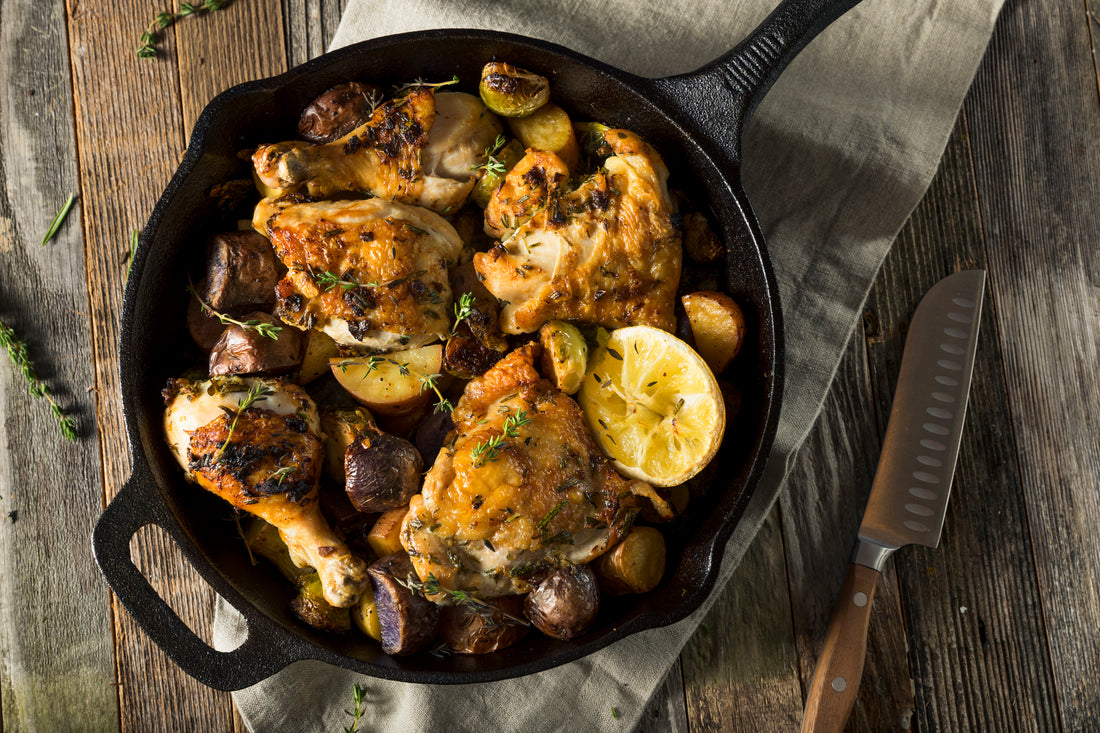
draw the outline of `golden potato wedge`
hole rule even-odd
[[[355,624],[364,634],[377,641],[381,641],[381,627],[372,587],[368,583],[359,601],[351,610],[351,617]]]
[[[723,372],[738,354],[744,338],[745,324],[743,313],[735,301],[723,293],[712,291],[701,291],[684,295],[681,299],[690,323],[696,350],[716,375]]]
[[[543,374],[559,389],[566,394],[573,395],[580,387],[587,371],[588,348],[585,340],[577,327],[565,321],[554,320],[546,323],[540,328],[539,337],[543,351],[541,363]]]
[[[382,514],[375,523],[367,537],[368,544],[378,557],[383,557],[405,551],[400,541],[400,533],[403,521],[409,507],[405,506],[390,510]]]
[[[325,333],[317,330],[311,330],[304,334],[305,344],[301,364],[296,372],[294,381],[301,385],[311,382],[329,371],[329,361],[339,355],[335,341]]]
[[[507,118],[509,128],[525,147],[552,152],[558,155],[570,170],[575,168],[579,160],[579,148],[569,116],[562,108],[552,102],[548,102],[527,117]]]
[[[268,559],[280,572],[283,576],[296,585],[300,585],[304,578],[312,573],[312,568],[296,566],[290,556],[289,551],[277,528],[265,521],[257,518],[253,518],[244,534],[245,543],[250,552]]]
[[[381,355],[331,359],[330,366],[339,384],[358,401],[379,415],[399,416],[411,413],[428,402],[434,393],[425,385],[425,378],[442,373],[443,347],[440,343],[399,352]]]
[[[341,485],[345,483],[345,458],[348,446],[368,433],[377,433],[377,428],[369,411],[365,407],[345,409],[322,410],[321,417],[322,430],[326,436],[324,469],[327,476]]]
[[[601,581],[601,587],[612,594],[645,593],[656,587],[664,573],[666,549],[662,533],[651,527],[635,527],[620,543],[595,561],[594,566]]]

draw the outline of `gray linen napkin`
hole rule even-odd
[[[874,278],[896,234],[925,191],[933,175],[964,96],[990,37],[1002,0],[867,0],[823,32],[790,66],[757,111],[746,133],[743,174],[746,188],[762,225],[779,281],[786,328],[787,382],[775,449],[754,499],[729,543],[714,598],[727,581],[781,489],[793,457],[815,419]],[[252,731],[335,731],[347,725],[353,683],[367,687],[365,729],[394,731],[478,731],[631,730],[711,602],[675,626],[639,633],[577,662],[526,678],[479,685],[444,687],[402,684],[371,679],[316,662],[299,662],[270,679],[233,695],[241,714]],[[661,76],[693,70],[729,50],[772,10],[777,0],[702,3],[690,0],[543,0],[537,4],[513,0],[350,0],[333,44],[337,47],[376,36],[439,27],[468,27],[510,31],[552,41],[641,75]],[[213,635],[218,649],[235,649],[246,632],[238,614],[220,598]]]

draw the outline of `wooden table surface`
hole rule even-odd
[[[1100,124],[1092,0],[1008,0],[929,192],[901,233],[875,285],[819,419],[797,461],[787,489],[728,587],[643,716],[643,731],[794,730],[876,465],[907,325],[919,296],[946,273],[975,267],[988,269],[989,286],[967,426],[941,548],[909,548],[894,555],[874,604],[867,667],[850,731],[1100,730],[1100,229]],[[182,155],[192,123],[208,100],[231,84],[280,72],[323,51],[337,24],[342,0],[238,0],[210,17],[189,19],[166,33],[158,61],[137,60],[133,49],[155,6],[140,0],[100,3],[5,0],[0,17],[0,75],[5,81],[0,114],[0,319],[23,336],[43,378],[79,424],[79,442],[64,442],[44,402],[28,397],[25,382],[6,360],[0,370],[0,509],[8,518],[0,532],[0,617],[2,730],[242,731],[229,694],[206,689],[177,670],[114,601],[92,559],[89,538],[95,519],[129,474],[115,348],[132,230],[141,228]],[[132,553],[148,578],[199,635],[209,640],[213,596],[161,531],[138,534]],[[38,243],[62,201],[75,191],[80,202],[53,242]]]

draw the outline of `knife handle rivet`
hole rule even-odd
[[[867,595],[863,592],[856,592],[853,596],[853,601],[854,605],[861,608],[866,606],[868,599]]]
[[[845,679],[841,677],[837,677],[832,680],[831,685],[832,689],[836,692],[842,692],[847,688],[847,683]]]

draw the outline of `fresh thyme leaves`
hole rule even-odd
[[[139,245],[139,232],[136,228],[131,231],[131,240],[129,256],[127,261],[126,280],[128,281],[135,254]]]
[[[72,208],[76,199],[77,195],[73,192],[64,203],[54,218],[42,239],[41,244],[43,246],[56,235]]]
[[[483,154],[485,158],[485,162],[473,165],[469,169],[474,171],[483,170],[487,175],[491,175],[499,177],[504,176],[507,172],[507,167],[502,161],[495,157],[498,152],[503,148],[506,141],[503,135],[498,134],[494,142],[486,148]]]
[[[277,480],[277,484],[281,486],[284,479],[294,468],[291,466],[284,466],[273,472],[268,476],[268,480],[275,479]]]
[[[454,405],[443,395],[438,386],[438,379],[443,375],[439,374],[434,374],[430,375],[419,375],[421,386],[421,391],[431,390],[437,395],[437,401],[434,406],[439,411],[445,413],[452,413],[454,410]]]
[[[480,468],[486,464],[497,460],[506,439],[514,439],[518,437],[518,429],[530,423],[528,412],[522,410],[505,418],[502,434],[495,435],[487,440],[476,445],[471,451],[471,455],[474,461],[474,468]]]
[[[550,522],[568,503],[568,499],[563,499],[540,520],[536,526],[536,529],[541,533],[545,530]]]
[[[358,725],[364,713],[364,707],[363,705],[365,697],[366,689],[361,687],[359,683],[355,683],[353,687],[353,709],[344,712],[352,717],[351,725],[344,728],[344,733],[356,733],[358,730]]]
[[[274,340],[278,340],[278,334],[283,330],[281,326],[252,319],[245,321],[238,320],[216,310],[205,301],[194,286],[189,282],[187,289],[198,301],[205,312],[215,317],[224,325],[236,325],[246,330],[255,330],[262,336]]]
[[[396,582],[410,590],[427,598],[429,596],[444,595],[457,605],[463,605],[480,616],[485,622],[487,627],[492,628],[501,624],[500,617],[504,617],[505,623],[509,623],[530,626],[526,620],[509,614],[500,608],[469,594],[464,591],[445,588],[433,574],[429,574],[427,581],[420,581],[414,573],[410,573],[404,581],[395,578]]]
[[[611,708],[611,712],[614,719],[618,720],[620,716],[620,714],[617,708],[613,706]]]
[[[363,287],[377,287],[380,285],[374,282],[362,284],[358,282],[353,278],[346,275],[342,278],[329,271],[325,271],[313,274],[318,285],[322,287],[327,292],[337,287],[347,290]]]
[[[73,420],[58,404],[46,385],[38,376],[32,361],[29,356],[27,346],[15,333],[10,327],[0,321],[0,344],[7,350],[10,357],[29,384],[28,391],[33,397],[44,398],[48,401],[52,412],[59,423],[59,427],[62,434],[67,440],[75,441],[77,437],[75,424]]]
[[[238,402],[238,408],[229,429],[225,440],[214,455],[211,463],[216,463],[219,461],[229,445],[241,414],[251,407],[254,403],[258,401],[274,394],[274,390],[270,387],[260,382],[256,382],[250,387],[248,392],[244,399]]]
[[[437,83],[426,83],[419,77],[412,82],[395,86],[393,96],[396,96],[404,92],[424,88],[438,89],[439,88],[452,85],[459,83],[459,77],[456,75],[449,81]]]
[[[139,45],[135,50],[135,55],[141,58],[155,58],[160,55],[156,45],[165,29],[182,19],[194,15],[204,15],[224,8],[232,0],[203,0],[196,3],[181,2],[177,12],[157,12],[152,21],[139,38]]]
[[[455,318],[450,335],[454,337],[459,324],[471,316],[474,312],[475,296],[469,292],[464,292],[459,296],[458,300],[454,305],[454,314]]]

